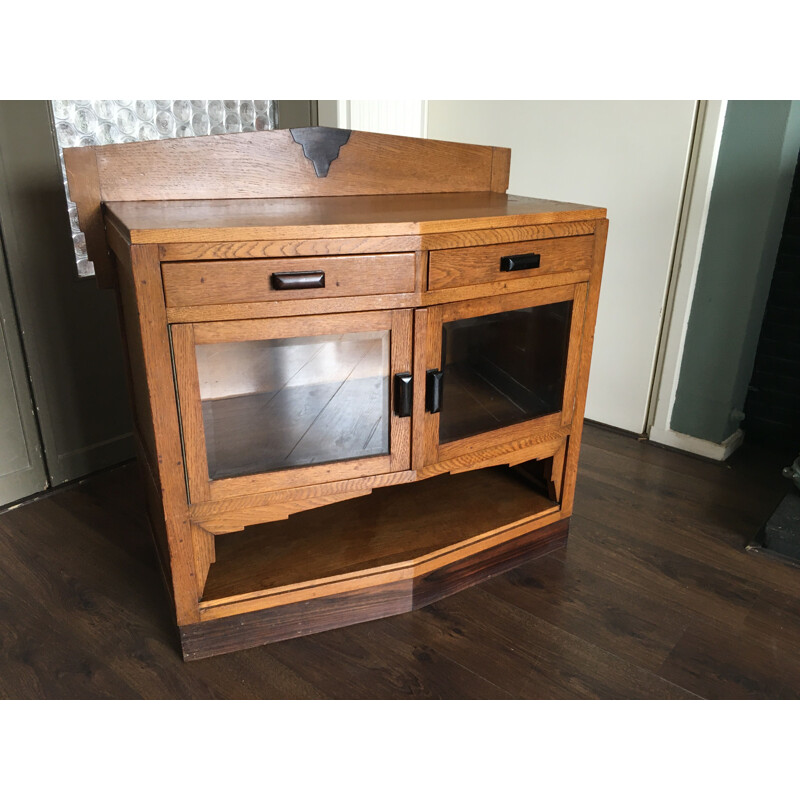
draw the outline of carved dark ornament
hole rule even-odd
[[[305,157],[312,161],[317,177],[326,177],[331,163],[339,156],[340,149],[349,139],[351,130],[322,127],[307,127],[290,129],[293,140],[302,146]]]

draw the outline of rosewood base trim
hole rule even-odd
[[[569,523],[568,517],[529,532],[416,578],[403,580],[341,594],[179,627],[182,650],[185,660],[194,660],[311,634],[407,612],[427,605],[564,546],[567,539]]]

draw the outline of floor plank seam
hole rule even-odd
[[[684,691],[689,691],[690,695],[694,693],[655,673],[631,662],[622,656],[599,645],[589,641],[578,635],[539,616],[528,611],[512,601],[493,595],[497,601],[515,608],[524,614],[535,618],[545,626],[559,631],[575,641],[587,647],[602,653],[618,661],[633,670],[643,675],[650,675],[662,682]],[[482,586],[478,586],[476,591],[483,592],[488,591]]]

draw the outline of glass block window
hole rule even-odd
[[[55,100],[51,102],[63,179],[67,192],[68,208],[78,272],[81,277],[94,275],[94,266],[87,258],[85,239],[79,228],[76,205],[69,200],[62,150],[66,147],[99,145],[181,137],[274,129],[276,125],[276,102],[272,100]]]

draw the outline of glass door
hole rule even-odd
[[[193,502],[401,470],[409,468],[410,411],[411,310],[172,325],[172,340],[190,497]]]
[[[426,310],[425,415],[419,423],[424,431],[416,440],[426,442],[425,466],[489,447],[504,446],[541,432],[561,429],[571,422],[587,285],[578,284],[443,305]]]

